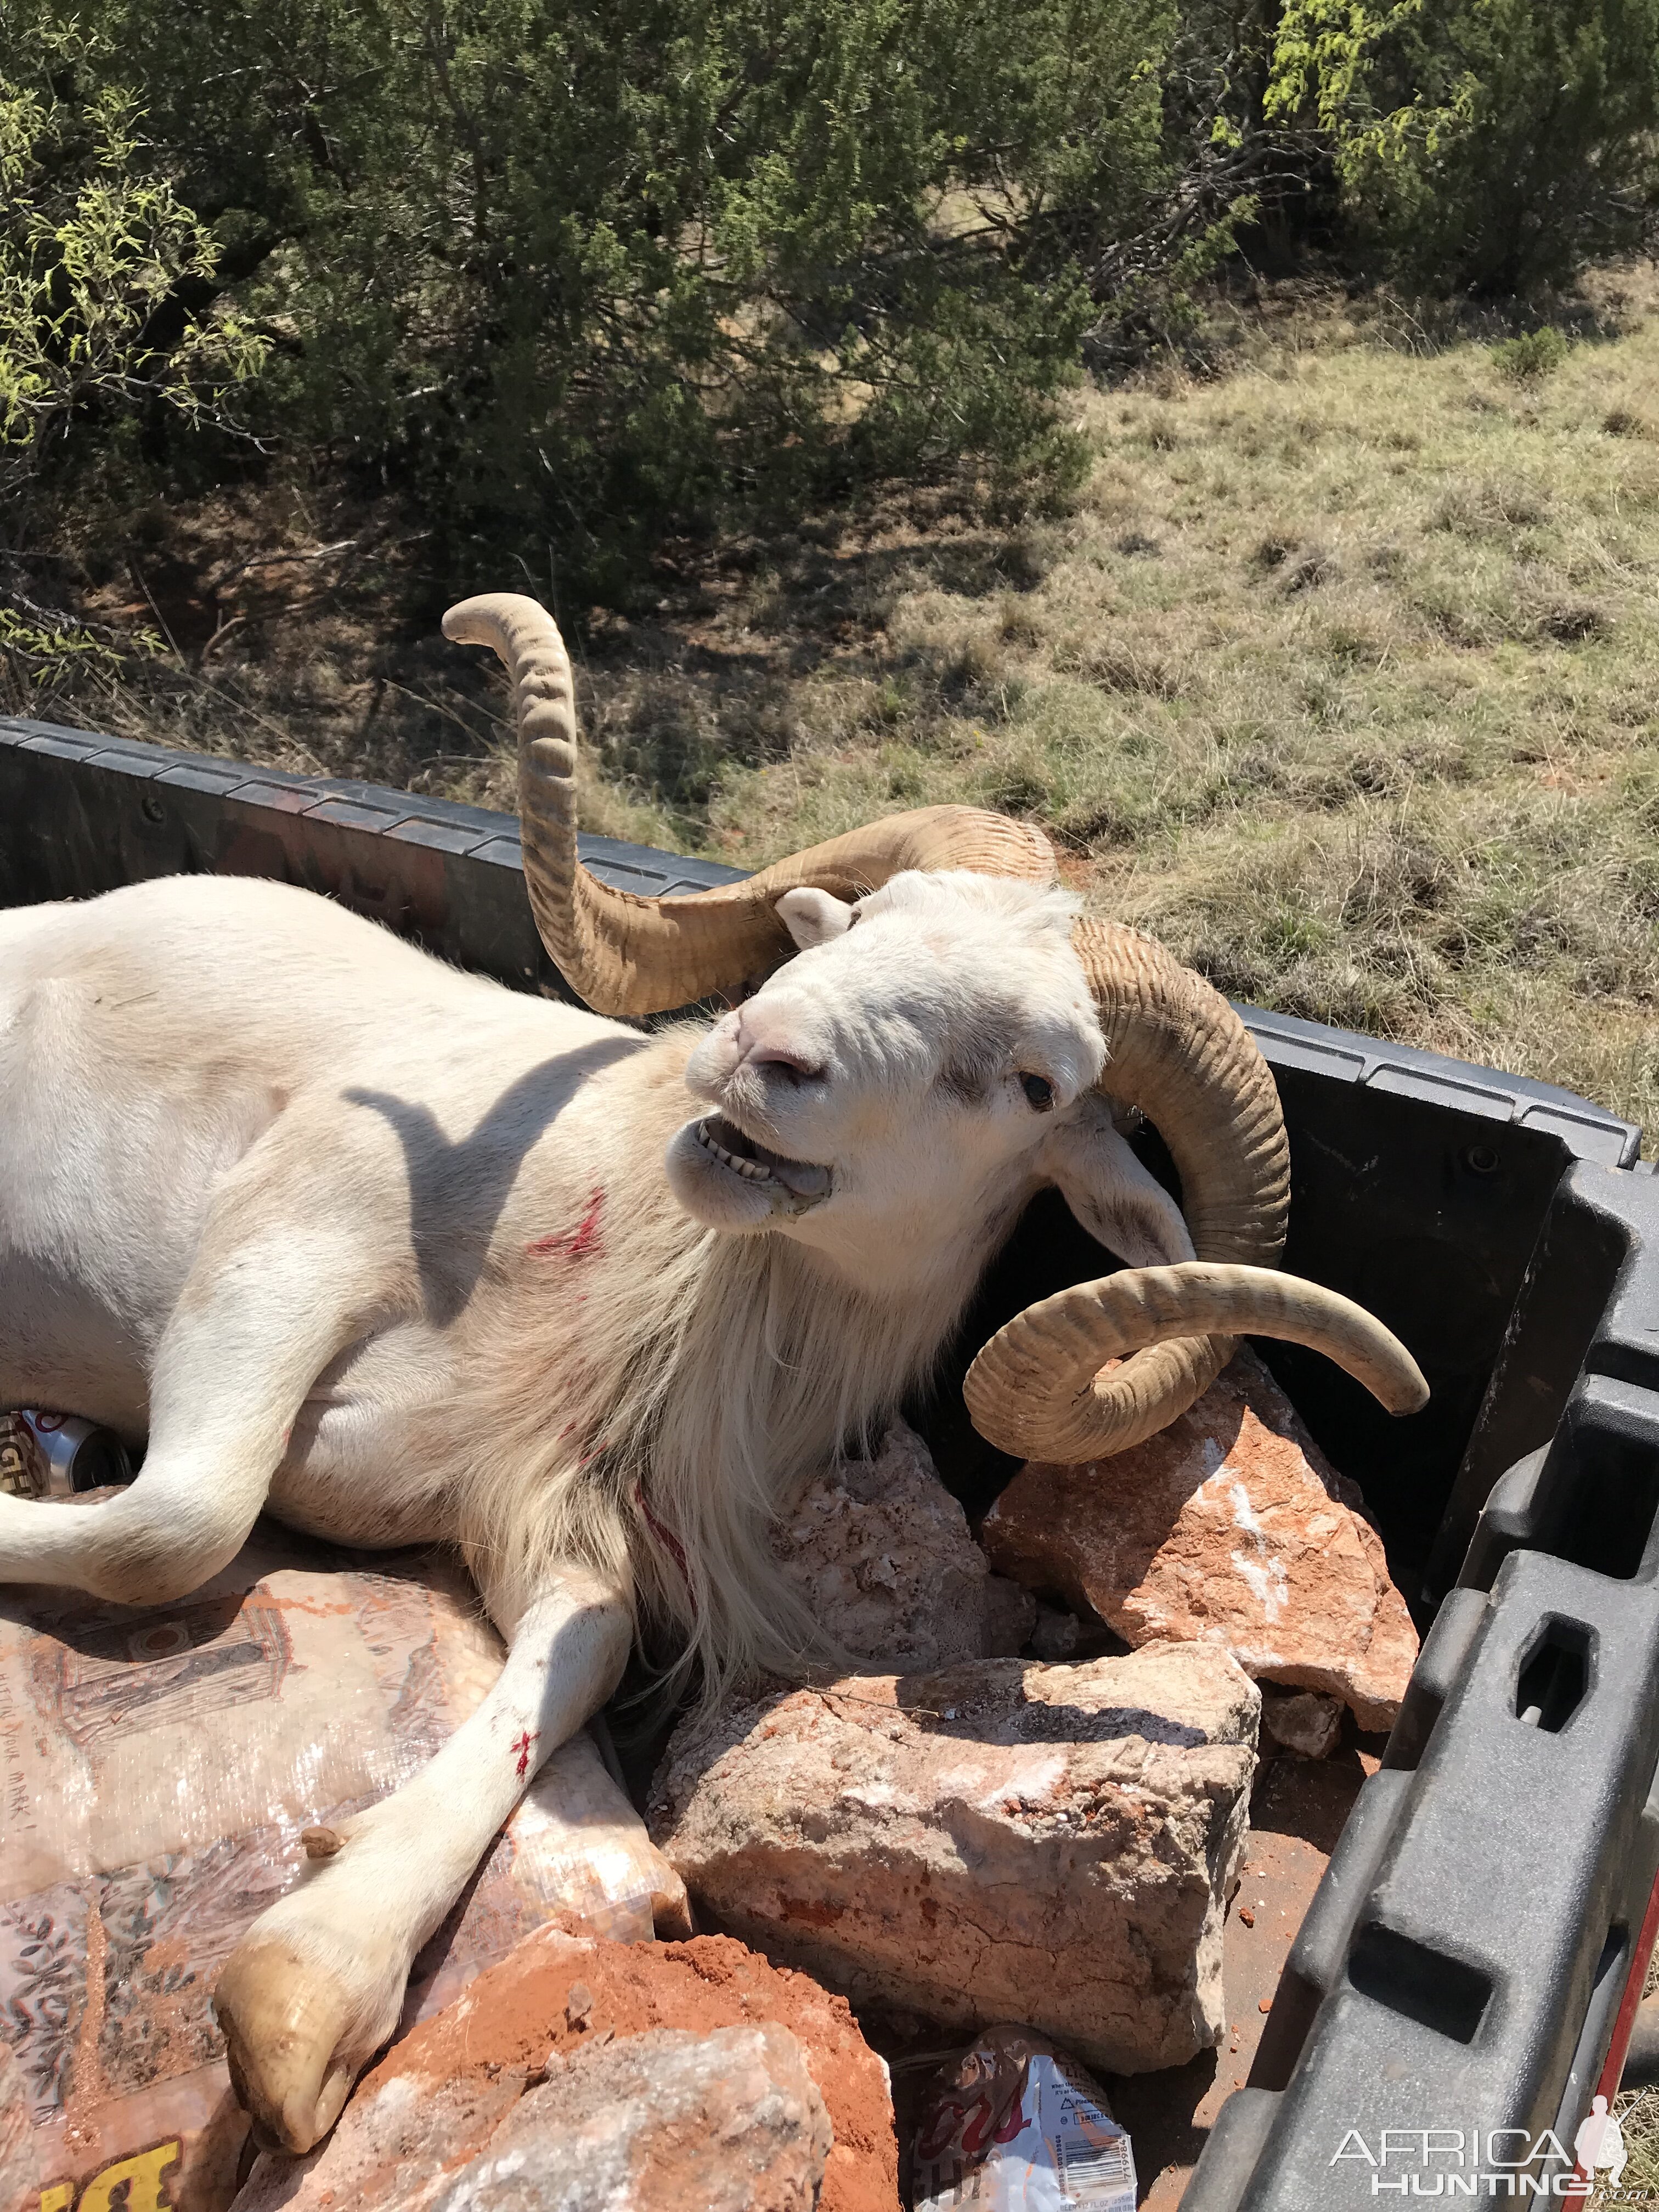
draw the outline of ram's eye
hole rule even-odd
[[[1040,1075],[1022,1073],[1019,1079],[1028,1101],[1034,1110],[1042,1114],[1051,1110],[1054,1103],[1054,1091],[1049,1082]]]

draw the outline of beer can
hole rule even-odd
[[[131,1482],[134,1473],[126,1449],[115,1431],[78,1416],[32,1407],[0,1414],[0,1492],[30,1499],[66,1498],[94,1489]]]

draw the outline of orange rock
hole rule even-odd
[[[846,2003],[805,1974],[775,1966],[729,1937],[700,1937],[685,1942],[626,1944],[570,1937],[548,1927],[524,1941],[501,1964],[480,1975],[459,2000],[400,2039],[361,2082],[332,2138],[302,2160],[263,2154],[237,2202],[236,2212],[417,2212],[465,2166],[507,2140],[526,2083],[592,2051],[585,2073],[606,2047],[659,2030],[690,2031],[696,2036],[775,2023],[796,2037],[834,2134],[824,2164],[817,2212],[892,2212],[897,2199],[897,2157],[890,2100],[881,2062],[865,2043]]]
[[[1057,1592],[1073,1604],[1086,1604],[1133,1646],[1156,1638],[1220,1644],[1257,1679],[1330,1693],[1350,1706],[1364,1729],[1391,1728],[1418,1652],[1418,1638],[1403,1601],[1389,1579],[1381,1538],[1363,1515],[1361,1493],[1331,1467],[1258,1357],[1244,1349],[1187,1414],[1148,1442],[1109,1459],[1077,1468],[1030,1462],[999,1498],[981,1533],[994,1568],[1031,1589]]]

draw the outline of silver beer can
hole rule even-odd
[[[0,1414],[0,1492],[26,1498],[64,1498],[100,1487],[131,1482],[134,1471],[125,1447],[115,1431],[81,1417],[33,1407]]]

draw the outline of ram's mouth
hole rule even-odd
[[[782,1210],[799,1213],[830,1195],[833,1178],[828,1166],[787,1158],[756,1141],[725,1116],[717,1113],[696,1124],[696,1142],[724,1169],[768,1193]]]

